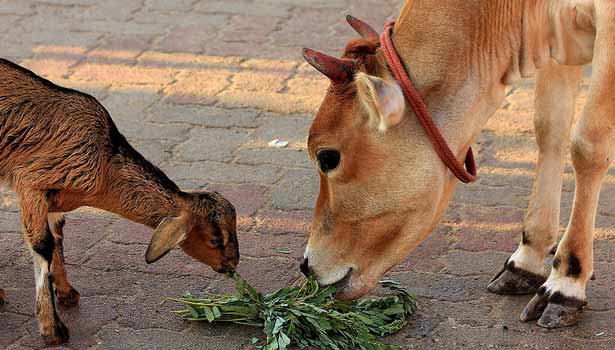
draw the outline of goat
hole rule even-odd
[[[236,233],[236,216],[234,206],[218,193],[198,192],[185,193],[160,170],[133,148],[118,130],[105,108],[93,96],[58,86],[26,69],[6,60],[0,58],[0,181],[8,183],[18,195],[25,240],[33,256],[36,282],[36,312],[42,336],[47,344],[63,343],[69,340],[68,329],[59,318],[56,310],[53,291],[55,286],[58,303],[67,306],[77,305],[80,296],[67,279],[62,249],[64,214],[82,206],[91,206],[112,212],[155,229],[145,256],[147,263],[155,262],[178,245],[190,256],[222,273],[235,268],[240,258]],[[0,305],[4,301],[5,292],[0,288]]]

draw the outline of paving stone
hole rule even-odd
[[[86,255],[86,251],[93,246],[99,241],[104,239],[108,231],[108,227],[113,223],[112,219],[90,216],[88,215],[78,216],[74,214],[66,214],[66,223],[63,231],[65,234],[63,243],[66,262],[72,264],[80,262]]]
[[[307,211],[268,211],[270,210],[259,213],[255,218],[256,224],[253,230],[260,233],[278,234],[295,233],[307,234],[309,230],[312,218],[311,212]]]
[[[198,348],[203,346],[203,338],[198,334],[190,334],[177,332],[168,330],[154,329],[135,330],[128,328],[119,328],[107,327],[100,331],[98,335],[102,341],[93,349],[107,349],[111,350],[118,349],[135,349],[146,348],[154,350],[171,349],[175,349],[179,348],[184,349]],[[239,336],[234,337],[213,337],[207,339],[207,346],[213,348],[239,349],[250,339]]]
[[[271,3],[262,3],[264,2],[254,3],[243,0],[230,2],[226,1],[217,1],[199,2],[193,9],[197,11],[207,13],[218,13],[241,14],[246,14],[246,8],[249,8],[249,14],[253,16],[269,16],[286,17],[288,13],[288,6],[282,5],[278,3],[275,4]]]
[[[241,256],[263,258],[279,258],[288,257],[296,260],[298,265],[303,255],[307,241],[307,234],[304,230],[302,233],[284,234],[265,234],[247,233],[243,232],[238,235],[240,246]]]
[[[121,219],[116,221],[108,227],[108,231],[110,232],[109,239],[114,242],[122,244],[148,244],[151,238],[153,231],[151,228],[125,219]]]
[[[123,84],[166,84],[171,83],[174,79],[175,72],[167,68],[154,68],[134,66],[128,66],[120,64],[101,64],[83,63],[74,68],[74,72],[71,76],[71,79],[103,82]]]
[[[88,52],[86,60],[89,63],[126,64],[131,65],[135,63],[138,56],[150,46],[150,42],[154,39],[152,35],[140,34],[136,34],[132,35],[121,35],[109,37],[100,45]]]
[[[237,153],[237,163],[258,165],[256,164],[272,164],[280,166],[298,168],[313,168],[313,164],[310,159],[305,149],[287,149],[265,148],[251,148],[249,149],[240,149]]]
[[[164,0],[146,0],[144,4],[146,8],[151,9],[161,10],[168,11],[186,11],[191,9],[194,2],[193,0],[180,0],[171,2]]]
[[[160,103],[149,108],[150,120],[157,123],[183,123],[207,127],[224,127],[222,128],[232,127],[253,128],[260,125],[257,119],[259,112],[252,109],[237,109],[231,110],[207,106],[176,105],[168,103]]]
[[[131,141],[132,146],[148,160],[154,164],[157,165],[169,160],[172,156],[172,150],[177,144],[176,142],[167,140],[134,140],[134,142]]]
[[[476,253],[457,250],[454,250],[449,252],[446,258],[446,272],[450,274],[462,276],[483,275],[492,276],[499,272],[507,258],[511,255],[510,254],[501,252],[493,251],[476,252]]]
[[[222,71],[201,73],[190,71],[184,71],[178,75],[176,81],[165,90],[166,100],[168,102],[179,104],[200,104],[209,105],[215,102],[217,94],[229,85],[229,81],[231,74],[229,71]]]
[[[238,217],[249,217],[255,214],[265,203],[265,194],[269,187],[249,184],[234,185],[214,184],[207,187],[207,191],[213,191],[218,192],[234,204]]]
[[[114,121],[115,123],[122,134],[130,140],[167,140],[176,142],[180,142],[185,139],[189,129],[187,126],[179,125],[160,125],[144,122],[140,120],[129,120],[119,119]]]
[[[253,259],[245,259],[238,265],[237,272],[259,291],[266,293],[274,291],[287,285],[302,275],[299,269],[299,265],[300,261],[294,260],[290,260],[286,257],[277,257],[279,258]],[[215,282],[212,286],[212,291],[227,293],[235,291],[235,282],[229,278],[224,278]]]
[[[32,13],[33,11],[31,4],[29,2],[9,1],[0,1],[0,14],[11,14],[26,15]]]
[[[0,308],[0,319],[3,319],[2,327],[0,327],[0,347],[7,349],[6,348],[18,339],[21,334],[23,326],[32,318],[21,315],[3,313]]]
[[[265,148],[272,139],[278,139],[289,142],[289,148],[306,148],[308,129],[312,122],[311,118],[301,117],[303,116],[278,118],[277,116],[266,116],[262,118],[262,124],[255,132],[252,136],[255,140],[251,144],[255,147]]]
[[[162,23],[138,23],[129,21],[105,20],[93,19],[95,20],[84,20],[80,22],[72,24],[71,29],[78,31],[95,32],[125,34],[163,34],[167,30],[168,24]]]
[[[243,71],[235,74],[232,78],[233,82],[230,88],[233,89],[248,91],[263,91],[268,90],[277,92],[283,90],[285,81],[291,76],[291,72],[265,72]]]
[[[225,41],[232,41],[249,42],[254,44],[258,44],[267,41],[267,35],[276,29],[278,22],[280,19],[276,17],[266,16],[256,16],[252,15],[248,16],[242,15],[238,15],[232,17],[228,24],[223,27],[220,31],[221,38]]]
[[[182,180],[192,180],[199,179],[203,182],[226,183],[243,183],[266,184],[274,184],[281,176],[279,167],[267,165],[252,166],[237,164],[230,164],[208,161],[196,163],[176,163],[163,165],[162,168],[171,178]]]
[[[11,212],[2,210],[4,211],[0,211],[0,232],[22,232],[23,229],[21,223],[21,215],[17,212]],[[18,203],[16,202],[13,204],[15,205]]]
[[[227,89],[217,95],[218,105],[227,108],[258,108],[267,111],[287,114],[302,113],[315,114],[322,99],[321,97],[301,96],[291,95],[284,93],[265,91],[248,91],[232,89]]]
[[[410,270],[418,272],[437,272],[443,269],[445,265],[443,263],[440,258],[445,255],[452,243],[453,238],[449,228],[445,226],[442,226],[433,233],[415,250],[411,254],[403,263],[394,268],[394,271],[405,271]]]
[[[108,96],[101,101],[110,114],[114,121],[142,121],[145,117],[145,109],[160,99],[157,93],[159,88],[155,86],[139,85],[123,85],[112,87],[109,91]]]
[[[178,160],[191,162],[196,161],[212,160],[217,161],[229,161],[233,159],[236,148],[237,149],[248,140],[249,134],[246,130],[238,129],[229,129],[215,128],[211,129],[205,128],[193,128],[189,133],[188,138],[174,149]]]
[[[172,29],[167,36],[156,45],[155,48],[161,51],[168,52],[173,52],[177,51],[182,52],[193,52],[197,53],[202,51],[202,47],[214,38],[215,34],[214,27],[213,27],[207,23],[177,26]]]
[[[169,53],[149,50],[140,55],[138,59],[139,63],[145,66],[160,67],[173,67],[196,71],[221,70],[231,70],[239,68],[243,59],[236,57],[229,57],[214,55],[209,55],[178,52],[173,52]]]
[[[273,188],[271,193],[272,203],[273,207],[286,210],[303,209],[312,209],[317,199],[319,188],[319,179],[315,170],[308,170],[290,169]]]
[[[133,21],[137,23],[154,24],[165,24],[170,28],[181,23],[182,26],[193,25],[202,25],[204,22],[217,28],[223,25],[228,21],[228,15],[224,14],[212,14],[208,15],[200,13],[193,12],[171,11],[146,8],[144,8],[133,14],[132,22]],[[165,5],[167,3],[173,6],[175,2],[164,1]]]

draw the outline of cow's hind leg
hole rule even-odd
[[[539,151],[537,166],[537,174],[524,223],[524,229],[519,247],[511,257],[507,259],[501,272],[497,274],[488,286],[489,291],[500,294],[532,294],[545,282],[547,274],[544,261],[550,250],[554,247],[559,227],[560,204],[562,184],[562,177],[571,126],[575,110],[575,101],[579,88],[579,82],[582,76],[582,68],[551,64],[541,69],[537,74],[535,124],[536,138]]]
[[[539,319],[537,325],[550,328],[561,327],[575,324],[581,315],[581,310],[586,301],[586,285],[593,272],[593,232],[601,184],[614,154],[615,130],[615,91],[612,87],[615,76],[615,47],[612,40],[615,29],[615,4],[609,1],[596,1],[597,27],[592,77],[587,105],[574,131],[571,153],[576,179],[575,197],[570,221],[565,234],[558,246],[550,276],[522,313],[522,320]]]
[[[74,306],[78,304],[80,297],[79,292],[72,287],[68,280],[65,266],[65,262],[63,252],[63,228],[65,223],[65,219],[63,213],[49,213],[48,216],[49,228],[50,226],[54,239],[54,249],[51,267],[54,285],[58,303],[63,306],[68,307]]]

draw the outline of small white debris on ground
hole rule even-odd
[[[289,142],[280,140],[278,139],[274,139],[268,143],[268,146],[272,148],[284,148],[288,146]]]

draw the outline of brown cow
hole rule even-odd
[[[575,324],[586,301],[585,286],[593,272],[592,236],[600,187],[613,153],[615,106],[615,90],[610,88],[615,78],[615,2],[608,0],[417,0],[407,2],[394,26],[393,41],[409,74],[457,158],[463,159],[482,127],[503,102],[506,87],[524,77],[537,77],[535,126],[539,152],[536,180],[524,226],[523,238],[518,248],[489,286],[490,291],[502,294],[537,293],[522,313],[521,320],[539,319],[538,324],[545,327],[557,327]],[[352,18],[351,23],[363,37],[347,44],[342,60],[306,50],[306,60],[333,80],[308,135],[309,154],[319,169],[320,189],[302,270],[315,275],[322,284],[338,284],[340,298],[357,298],[371,290],[384,273],[400,262],[430,234],[442,216],[458,181],[441,161],[390,72],[374,30]],[[588,102],[573,134],[571,151],[576,177],[576,189],[572,216],[566,233],[557,247],[553,268],[549,275],[544,265],[545,258],[556,244],[564,162],[583,65],[593,60],[593,71]]]

